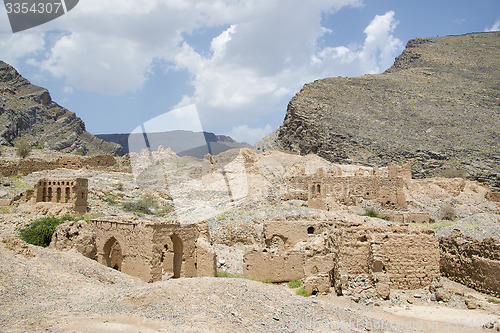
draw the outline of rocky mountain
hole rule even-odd
[[[190,156],[198,158],[202,158],[208,153],[215,155],[233,148],[247,148],[252,147],[245,143],[238,143],[228,136],[222,135],[218,135],[208,132],[197,132],[182,130],[148,133],[147,134],[148,143],[151,150],[156,151],[160,145],[165,148],[169,148],[180,156]],[[144,134],[137,134],[121,133],[119,134],[98,134],[97,137],[108,142],[113,142],[122,146],[124,152],[128,153],[132,151],[139,152],[137,147],[143,147]]]
[[[86,131],[84,122],[73,113],[52,101],[50,94],[46,89],[33,85],[23,77],[11,66],[4,62],[0,61],[0,145],[13,145],[14,140],[21,137],[30,137],[35,145],[42,145],[49,149],[64,152],[78,152],[87,155],[103,153],[118,155],[123,154],[122,148],[117,144],[105,142]]]
[[[392,161],[401,163],[409,161],[413,163],[414,178],[422,178],[432,176],[460,176],[488,182],[492,188],[500,189],[500,32],[492,32],[410,40],[402,54],[396,58],[394,65],[382,74],[349,78],[339,77],[323,79],[305,85],[290,101],[283,125],[273,134],[255,146],[263,150],[276,147],[305,154],[314,153],[331,161],[345,163],[359,163],[371,166],[386,165]]]

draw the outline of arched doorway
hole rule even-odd
[[[173,263],[173,278],[177,278],[181,277],[182,264],[183,256],[183,244],[181,238],[175,234],[174,233],[171,237],[171,242],[172,240],[174,254]]]
[[[118,241],[112,236],[105,244],[103,249],[104,257],[107,266],[117,270],[121,272],[123,257],[121,247]]]

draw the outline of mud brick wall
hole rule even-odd
[[[406,289],[417,289],[427,286],[433,281],[439,278],[440,274],[439,267],[439,250],[438,241],[432,230],[426,231],[412,230],[409,228],[399,229],[395,229],[391,232],[381,233],[374,234],[374,241],[372,244],[372,252],[374,260],[373,272],[380,270],[385,271],[391,283],[391,288]],[[376,260],[380,260],[381,267],[377,267]]]
[[[441,255],[440,264],[441,273],[453,280],[480,291],[500,297],[500,241],[494,238],[490,238],[480,241],[468,236],[464,235],[458,230],[454,230],[448,237],[441,237],[439,241]]]
[[[46,161],[29,159],[21,160],[17,162],[2,162],[0,165],[0,176],[11,176],[20,174],[23,175],[27,175],[33,172],[48,170],[53,170],[58,168],[77,169],[84,167],[110,167],[116,165],[116,159],[110,155],[98,155],[87,157],[71,156],[62,156],[50,161]]]
[[[216,270],[216,260],[215,253],[211,247],[208,232],[208,225],[202,231],[198,225],[182,225],[176,221],[154,222],[147,220],[121,220],[117,218],[103,218],[90,221],[96,232],[97,260],[104,265],[115,268],[127,274],[138,277],[147,282],[161,281],[163,272],[175,277],[215,276]]]
[[[92,167],[110,167],[115,165],[116,164],[116,160],[113,156],[109,155],[94,155],[96,156],[92,156],[83,158],[82,162],[83,166]]]
[[[438,241],[432,230],[424,229],[423,230],[404,227],[378,228],[370,227],[352,227],[337,232],[334,243],[339,244],[338,251],[338,267],[339,271],[334,273],[337,279],[343,276],[357,276],[364,273],[370,276],[375,273],[385,274],[391,283],[391,288],[410,289],[417,289],[428,285],[440,276],[439,265],[439,250]]]
[[[304,268],[305,266],[306,256],[304,252],[295,252],[273,253],[260,250],[249,249],[245,252],[244,259],[244,271],[243,275],[247,278],[259,280],[265,280],[269,279],[273,282],[278,283],[290,281],[292,278],[305,278]]]

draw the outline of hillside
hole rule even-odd
[[[118,155],[122,154],[122,148],[118,145],[106,142],[94,136],[86,131],[84,122],[73,113],[53,102],[49,92],[45,89],[31,84],[28,80],[21,76],[12,66],[0,61],[0,145],[12,146],[17,137],[30,136],[35,140],[34,144],[44,146],[51,150],[66,152],[77,152],[89,155],[104,153]]]
[[[394,65],[382,74],[348,78],[338,77],[319,80],[305,85],[290,101],[283,124],[273,136],[277,139],[268,138],[256,147],[278,147],[299,152],[303,154],[314,153],[330,161],[345,163],[359,163],[371,166],[383,166],[392,161],[397,163],[412,162],[414,177],[419,178],[442,175],[447,176],[464,176],[468,178],[488,182],[492,188],[500,189],[500,72],[500,32],[491,32],[432,38],[420,38],[409,41],[403,53],[395,60]]]
[[[178,130],[174,131],[147,133],[148,142],[150,145],[151,150],[157,150],[160,144],[165,148],[169,148],[180,156],[190,156],[198,158],[203,158],[206,154],[210,153],[214,155],[234,148],[247,148],[251,145],[234,141],[230,136],[218,135],[208,132],[195,132],[183,130]],[[138,152],[134,147],[141,147],[143,146],[144,134],[138,134],[120,133],[118,134],[98,134],[97,137],[105,141],[116,143],[122,146],[124,153],[128,153],[132,151]],[[135,146],[129,148],[129,144]]]

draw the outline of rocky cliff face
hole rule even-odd
[[[121,147],[117,144],[109,143],[97,138],[85,130],[85,123],[73,113],[53,102],[49,93],[46,89],[33,85],[19,74],[15,69],[0,60],[0,145],[12,145],[15,139],[27,135],[33,136],[36,144],[41,144],[50,149],[65,152],[79,152],[85,154],[93,154],[104,153],[117,155],[122,153]]]
[[[302,154],[314,153],[333,162],[366,164],[371,166],[386,165],[390,162],[413,162],[414,177],[445,176],[464,175],[471,179],[486,181],[494,188],[500,188],[500,67],[500,32],[492,32],[433,38],[421,38],[409,41],[405,50],[395,61],[394,65],[383,74],[349,78],[328,78],[307,84],[290,101],[283,125],[278,129],[274,145],[283,149],[296,151]]]

